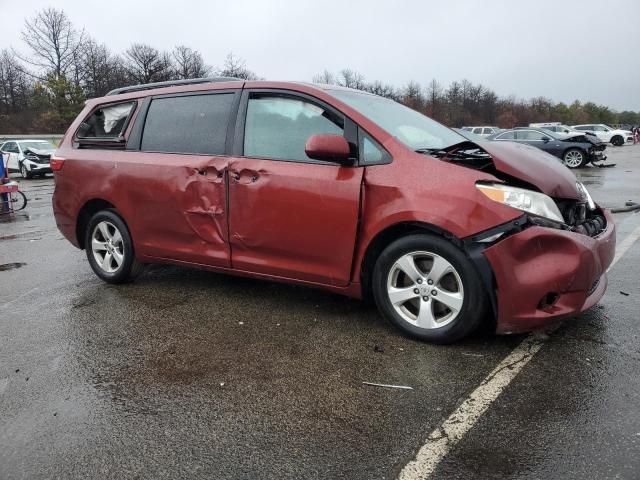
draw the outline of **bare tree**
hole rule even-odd
[[[440,114],[439,108],[442,98],[443,91],[441,86],[438,81],[434,78],[429,84],[427,88],[427,105],[430,112],[430,116],[435,119],[439,118]]]
[[[424,111],[425,103],[425,99],[423,94],[422,89],[419,83],[412,81],[407,84],[407,85],[401,92],[402,97],[402,102],[409,107],[416,110],[420,111]]]
[[[6,113],[19,111],[27,107],[31,88],[30,82],[22,67],[18,62],[13,54],[9,50],[5,49],[0,52],[0,112]]]
[[[171,79],[172,75],[171,59],[168,54],[160,52],[159,50],[149,45],[136,43],[126,50],[125,55],[127,60],[125,67],[132,82],[141,84],[167,80]]]
[[[340,85],[345,87],[357,89],[364,90],[366,86],[365,80],[363,75],[353,70],[347,68],[340,71],[337,82],[339,86]]]
[[[217,74],[224,77],[231,77],[249,80],[256,80],[260,78],[252,71],[247,69],[245,61],[242,59],[234,56],[233,53],[229,53],[226,58],[222,69],[218,69]]]
[[[313,83],[328,84],[335,84],[337,83],[334,75],[329,71],[325,69],[322,73],[317,74],[313,76],[312,81]]]
[[[172,54],[176,76],[181,79],[199,78],[208,76],[211,71],[211,67],[206,65],[200,53],[186,46],[181,45],[175,47]]]
[[[364,89],[365,90],[376,95],[397,100],[399,96],[396,90],[392,85],[385,84],[378,80],[366,85]]]
[[[22,59],[35,67],[45,71],[45,75],[41,75],[41,78],[52,72],[59,77],[67,74],[77,60],[78,52],[84,38],[84,31],[77,31],[73,26],[63,10],[52,8],[47,8],[37,13],[32,19],[27,19],[21,34],[22,39],[31,51],[31,57]]]

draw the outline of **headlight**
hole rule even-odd
[[[544,194],[530,190],[499,184],[476,184],[476,187],[484,194],[491,199],[498,202],[529,213],[564,223],[564,220],[560,211],[554,201],[548,196]]]
[[[592,198],[584,184],[580,182],[576,182],[577,189],[580,194],[582,198],[587,204],[587,205],[590,211],[595,210],[595,204]]]

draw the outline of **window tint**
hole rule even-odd
[[[575,130],[586,131],[591,129],[587,126],[578,126],[573,128],[577,129]]]
[[[115,138],[121,136],[125,127],[127,120],[133,109],[135,102],[128,102],[99,108],[92,113],[79,128],[77,137],[81,138]]]
[[[501,134],[496,137],[496,140],[514,140],[515,138],[515,132],[513,131],[509,131],[511,132],[506,132]]]
[[[482,133],[489,135],[494,133],[493,129],[491,128],[484,128],[484,132]]]
[[[472,133],[477,134],[482,134],[482,128],[474,128],[472,132]]]
[[[222,94],[214,94],[159,98],[152,100],[147,115],[141,143],[141,150],[174,153],[187,153],[220,155],[225,153],[226,134],[234,97],[232,92]]]
[[[343,119],[335,118],[332,114],[321,107],[303,100],[289,97],[260,96],[249,99],[247,110],[244,139],[244,156],[289,160],[312,161],[306,154],[304,148],[308,139],[314,134],[343,134]]]
[[[362,165],[370,165],[390,163],[392,159],[390,154],[377,142],[368,135],[364,131],[360,130],[360,157]]]

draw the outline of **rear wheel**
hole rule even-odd
[[[617,146],[621,146],[625,143],[623,137],[619,135],[615,135],[611,140],[612,145]]]
[[[122,283],[134,279],[142,272],[143,265],[136,260],[131,237],[128,229],[122,218],[112,209],[97,212],[90,220],[85,237],[85,248],[88,260],[95,274],[108,283]]]
[[[585,153],[581,150],[576,148],[573,148],[566,151],[563,156],[563,160],[566,166],[573,169],[583,167],[586,163],[586,157]]]
[[[372,279],[373,292],[378,308],[387,319],[405,333],[418,339],[435,343],[448,343],[453,342],[469,334],[480,325],[486,310],[486,293],[473,264],[460,249],[443,238],[425,234],[416,234],[399,239],[388,246],[377,260]]]

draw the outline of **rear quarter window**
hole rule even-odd
[[[113,104],[98,108],[91,113],[80,126],[77,132],[77,137],[82,139],[101,138],[117,138],[122,136],[127,125],[130,116],[134,109],[136,102],[124,102],[126,103]]]
[[[214,94],[171,97],[153,99],[149,107],[142,136],[141,150],[159,152],[221,155],[225,153],[226,135],[230,116],[234,101],[234,93]]]

